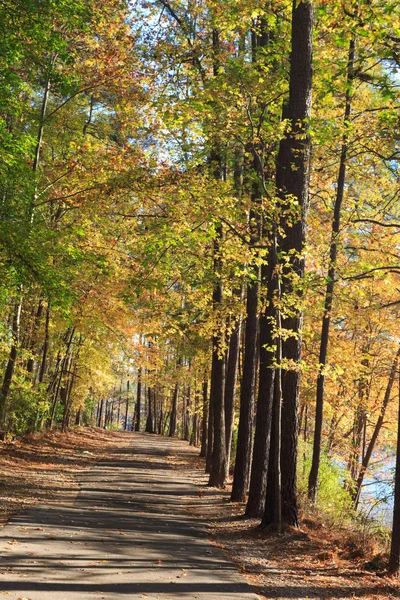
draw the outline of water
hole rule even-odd
[[[385,526],[391,527],[393,518],[395,458],[392,453],[386,455],[382,457],[382,452],[379,459],[369,467],[363,485],[360,498],[360,510],[367,516],[380,521]]]

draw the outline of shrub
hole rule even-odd
[[[321,455],[319,474],[319,483],[316,501],[316,509],[324,513],[334,520],[341,520],[355,515],[352,505],[351,495],[347,489],[345,489],[346,473],[345,469],[336,461],[327,455],[325,451]],[[298,488],[303,507],[307,505],[307,496],[308,478],[311,466],[311,445],[301,441],[299,447],[299,471]]]

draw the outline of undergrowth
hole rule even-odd
[[[390,542],[390,530],[383,523],[360,511],[354,509],[350,492],[345,485],[347,474],[343,467],[325,453],[321,454],[318,491],[315,505],[309,501],[307,493],[308,480],[311,464],[309,447],[302,441],[299,447],[298,489],[304,524],[313,529],[324,528],[326,532],[340,547],[342,552],[349,558],[366,560],[364,567],[373,569],[381,568],[381,558],[387,554]]]

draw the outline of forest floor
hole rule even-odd
[[[291,528],[280,536],[258,528],[260,520],[244,518],[245,504],[230,502],[230,490],[222,491],[208,488],[203,459],[199,458],[197,449],[183,447],[176,450],[174,456],[170,458],[176,467],[187,471],[187,475],[198,487],[202,503],[197,504],[195,508],[197,514],[208,521],[210,535],[216,545],[224,550],[260,596],[281,600],[327,600],[331,599],[342,600],[393,600],[400,597],[400,580],[386,576],[383,570],[372,572],[366,568],[367,563],[384,564],[380,555],[368,554],[374,545],[372,540],[361,539],[359,532],[351,531],[347,525],[330,527],[313,518],[304,519],[299,529]]]
[[[244,576],[258,595],[267,598],[304,600],[313,598],[324,599],[339,599],[390,600],[400,597],[399,581],[366,570],[365,565],[373,556],[360,556],[355,545],[350,544],[342,531],[328,529],[314,521],[304,522],[299,530],[291,530],[279,537],[257,529],[258,521],[242,519],[243,506],[229,502],[229,493],[207,488],[202,461],[198,456],[198,450],[179,440],[164,439],[154,436],[154,447],[160,445],[166,470],[173,470],[180,481],[187,481],[191,486],[190,495],[186,494],[179,506],[182,514],[208,524],[208,533],[214,546],[222,548]],[[0,444],[0,518],[3,523],[13,514],[37,502],[48,504],[72,503],[76,500],[85,472],[92,472],[95,463],[101,464],[111,460],[126,461],[127,437],[135,447],[134,436],[120,432],[112,432],[91,428],[83,428],[63,434],[56,433],[33,436],[26,440]],[[150,444],[148,450],[141,458],[149,468],[155,467]],[[144,435],[138,438],[148,440]],[[161,460],[158,452],[156,460]]]

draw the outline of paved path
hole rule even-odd
[[[143,434],[127,434],[127,450],[113,460],[99,465],[81,476],[81,490],[75,504],[62,503],[45,506],[38,505],[15,517],[0,532],[0,600],[4,597],[10,600],[135,600],[142,599],[257,600],[242,577],[238,574],[223,552],[209,543],[202,523],[181,507],[198,500],[197,488],[187,480],[184,474],[169,467],[165,459],[171,444],[169,439]]]

